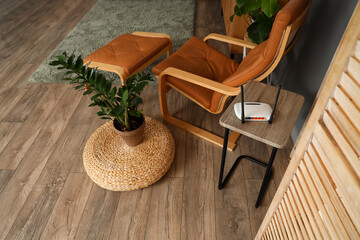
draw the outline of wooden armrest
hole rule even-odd
[[[205,42],[210,39],[211,39],[224,42],[235,45],[245,47],[251,49],[255,48],[258,45],[256,44],[251,42],[236,38],[224,35],[213,33],[211,33],[202,40],[205,41]]]
[[[162,33],[147,32],[143,32],[138,31],[131,33],[134,35],[148,37],[154,37],[163,38],[167,38],[171,40],[171,37],[169,35]]]
[[[217,82],[213,80],[202,77],[182,70],[171,67],[170,67],[166,69],[159,75],[160,82],[162,78],[162,77],[168,75],[168,76],[172,76],[191,83],[207,88],[212,90],[226,95],[235,96],[239,94],[240,92],[240,87],[233,87]]]

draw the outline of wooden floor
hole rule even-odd
[[[246,162],[241,163],[227,186],[221,191],[217,190],[218,174],[222,149],[167,124],[176,141],[176,155],[173,165],[165,177],[152,186],[141,190],[128,192],[111,192],[100,188],[87,177],[82,164],[82,151],[89,136],[104,122],[95,117],[95,109],[88,108],[89,99],[67,85],[57,84],[36,84],[27,82],[29,76],[88,11],[97,0],[67,0],[59,1],[37,0],[1,0],[0,5],[0,195],[0,239],[192,239],[250,239],[254,237],[288,163],[288,155],[291,149],[291,144],[284,150],[279,151],[275,161],[273,175],[261,207],[255,210],[254,206],[264,172],[262,167]],[[212,116],[175,92],[169,92],[169,98],[174,115],[223,135],[223,129],[218,125],[219,116]],[[195,36],[202,37],[211,32],[224,33],[223,21],[220,12],[220,1],[198,0],[195,25]],[[252,155],[261,159],[268,159],[270,150],[267,146],[241,136],[237,150],[230,157],[229,166],[239,153]],[[145,114],[161,121],[157,86],[148,86],[143,93]],[[228,47],[217,45],[225,53]]]

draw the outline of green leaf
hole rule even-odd
[[[243,6],[245,3],[249,1],[249,0],[236,0],[236,3],[239,8]],[[250,0],[251,1],[253,0]]]
[[[280,10],[280,6],[277,1],[278,0],[262,0],[262,10],[268,18],[270,18]]]
[[[133,107],[136,109],[138,105],[142,103],[143,102],[142,98],[138,97],[136,97],[135,99],[134,97],[133,103]]]
[[[71,80],[70,83],[70,84],[74,84],[80,82],[76,79],[68,78],[67,79]]]
[[[66,57],[67,59],[66,55],[62,54],[64,55],[60,55],[58,56],[58,60],[61,64],[66,65],[67,65],[67,61]]]
[[[243,6],[243,7],[245,11],[245,13],[249,14],[252,11],[258,11],[261,6],[262,0],[248,0],[250,1],[246,1],[246,2]]]
[[[237,5],[235,5],[234,9],[234,13],[230,18],[230,19],[232,22],[235,15],[240,16],[244,15],[246,13],[244,8],[241,8]]]
[[[104,89],[106,93],[106,95],[110,95],[111,88],[112,86],[111,82],[106,80],[105,83],[105,89]]]
[[[124,90],[122,87],[119,87],[117,95],[121,97],[122,97]]]
[[[77,59],[76,61],[75,68],[78,72],[80,72],[82,67],[83,67],[83,60],[81,54]]]
[[[145,87],[146,86],[148,85],[148,82],[141,82],[134,87],[134,92],[138,93],[139,95]]]
[[[116,87],[113,87],[110,93],[110,97],[113,101],[115,97],[115,95],[117,91]]]
[[[73,88],[76,90],[78,90],[83,88],[83,86],[81,85],[79,85]]]
[[[95,75],[94,77],[95,73],[95,68],[91,68],[89,72],[88,70],[87,77],[87,79],[92,83],[94,83]]]
[[[73,68],[74,66],[74,62],[73,64],[75,56],[73,53],[68,59],[67,63],[70,68]]]
[[[129,91],[127,90],[125,90],[122,95],[121,104],[122,106],[127,107],[128,107],[128,105]]]
[[[99,105],[98,104],[94,102],[95,103],[92,103],[88,106],[90,107],[95,106]]]
[[[83,93],[84,96],[89,94],[93,92],[93,89],[90,89],[86,91]]]
[[[253,42],[259,44],[267,39],[272,27],[273,21],[270,17],[269,19],[264,13],[260,15],[259,15],[256,22],[252,23],[247,29],[248,35]]]
[[[101,119],[110,119],[111,121],[111,118],[109,117],[101,117]]]
[[[53,61],[48,64],[51,66],[55,66],[60,65],[60,62],[58,61]]]
[[[100,96],[102,95],[100,94],[96,94],[92,96],[91,99],[92,101],[96,99]]]

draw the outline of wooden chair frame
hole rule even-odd
[[[164,120],[169,123],[222,147],[224,140],[223,138],[203,129],[176,118],[169,114],[166,96],[167,92],[172,88],[179,92],[203,108],[212,113],[215,114],[222,112],[226,101],[230,96],[235,96],[239,94],[241,90],[241,86],[233,87],[224,84],[178,69],[171,67],[166,69],[158,76],[159,80],[159,99],[161,111]],[[215,91],[225,95],[221,101],[218,109],[214,112],[208,109],[199,102],[166,80],[166,76],[171,76]],[[310,5],[310,3],[299,17],[290,25],[284,30],[277,52],[273,60],[265,70],[257,76],[250,80],[255,81],[261,81],[267,77],[276,67],[284,55],[291,49],[299,34],[298,30],[302,25]],[[211,33],[202,40],[205,42],[211,39],[251,49],[255,48],[257,44],[221,34]],[[232,132],[228,140],[228,150],[233,151],[236,145],[236,142],[240,135],[240,133]]]
[[[232,87],[185,71],[171,67],[166,69],[158,76],[159,80],[159,99],[161,111],[164,120],[169,123],[222,147],[224,139],[223,138],[203,129],[176,118],[169,114],[166,96],[166,93],[172,88],[173,88],[203,108],[212,113],[215,114],[222,112],[226,101],[230,96],[235,96],[239,94],[241,90],[240,86],[236,87]],[[215,91],[225,95],[223,98],[217,111],[213,112],[208,109],[196,100],[166,80],[166,76],[171,76]],[[291,26],[288,26],[284,32],[282,41],[274,60],[266,70],[258,76],[251,80],[255,81],[261,81],[273,71],[283,56],[288,39],[290,34]],[[255,48],[257,45],[253,43],[232,37],[214,33],[211,33],[202,40],[206,41],[211,39],[228,43],[251,49]],[[238,132],[231,132],[228,142],[228,150],[233,151],[236,145],[236,142],[240,135]]]
[[[96,67],[101,70],[112,72],[116,73],[120,78],[122,83],[129,77],[134,74],[142,71],[157,59],[161,57],[164,53],[167,53],[167,57],[171,55],[172,53],[172,40],[169,35],[161,33],[143,32],[137,32],[139,31],[131,33],[134,35],[149,37],[168,38],[170,43],[155,55],[130,74],[127,74],[121,66],[117,65],[108,64],[99,62],[93,61],[90,62],[89,67],[92,68]],[[83,63],[86,64],[90,61]]]

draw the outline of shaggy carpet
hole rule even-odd
[[[30,78],[28,82],[60,83],[63,74],[54,67],[49,66],[49,63],[58,55],[65,51],[74,52],[86,56],[92,52],[118,36],[125,33],[131,33],[135,31],[141,31],[165,33],[171,36],[173,40],[173,49],[175,50],[193,35],[195,8],[195,0],[99,0],[77,25],[43,62]],[[118,77],[114,74],[106,74],[113,78]],[[145,70],[149,72],[154,64]]]

